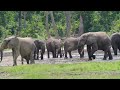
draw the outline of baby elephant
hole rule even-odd
[[[72,58],[71,51],[77,50],[78,48],[78,39],[73,37],[68,37],[70,38],[65,39],[64,44],[65,58],[69,58],[67,56],[67,51],[69,53],[69,57]],[[81,55],[81,53],[79,53],[81,58],[84,57],[84,50]]]
[[[43,56],[45,52],[45,42],[41,40],[35,40],[34,42],[36,46],[36,49],[34,53],[34,59],[40,60],[39,59],[39,51],[40,49],[41,56],[41,60],[43,60]]]
[[[61,52],[62,43],[61,39],[56,39],[52,37],[50,37],[46,42],[47,54],[48,52],[48,59],[50,57],[49,54],[49,52],[52,52],[53,58],[57,58],[58,56],[58,54],[60,54],[60,58],[62,58],[62,50]]]

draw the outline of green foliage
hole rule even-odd
[[[71,11],[71,29],[70,33],[73,34],[78,34],[79,27],[80,25],[80,14],[83,18],[84,30],[84,32],[93,32],[104,31],[111,35],[112,33],[119,32],[120,26],[120,11]],[[27,11],[26,18],[26,20],[24,20],[24,14],[22,14],[22,22],[20,34],[23,37],[29,36],[35,38],[40,38],[44,39],[48,36],[47,35],[45,24],[45,12],[43,11]],[[8,36],[11,35],[15,34],[18,30],[19,26],[18,11],[0,11],[0,38],[3,38]],[[53,13],[54,17],[58,32],[59,36],[63,37],[65,36],[66,28],[66,19],[64,11],[54,11]],[[55,32],[53,29],[51,18],[49,13],[48,19],[50,35],[55,36]],[[12,33],[12,29],[13,31],[15,33]],[[26,23],[26,28],[25,25],[25,21]]]
[[[112,25],[111,28],[110,33],[112,34],[113,33],[120,32],[120,19],[119,19],[115,21],[114,20]]]
[[[26,65],[21,65],[13,67],[14,66],[8,67],[1,67],[0,70],[0,78],[1,78],[4,79],[2,78],[9,79],[7,78],[15,79],[13,78],[20,79],[78,79],[82,78],[83,79],[102,79],[100,78],[105,79],[105,78],[108,79],[116,79],[114,78],[119,79],[120,77],[119,78],[120,70],[120,61],[117,61],[113,62],[83,62],[76,64],[53,64],[55,65],[47,64],[42,64]]]

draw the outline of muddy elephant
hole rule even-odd
[[[83,49],[84,45],[87,45],[87,50],[89,58],[89,60],[95,59],[95,55],[92,55],[98,50],[103,50],[104,52],[104,56],[103,60],[106,60],[109,55],[109,60],[112,60],[113,58],[111,54],[111,49],[110,51],[111,45],[111,41],[108,35],[104,32],[87,32],[89,33],[85,33],[81,35],[78,39],[79,39],[78,42],[79,40],[78,44],[79,52],[80,52],[80,54]]]
[[[30,60],[30,64],[34,64],[35,63],[33,57],[36,46],[35,47],[34,40],[33,39],[28,37],[24,38],[14,36],[10,36],[12,37],[5,38],[1,45],[0,50],[0,51],[4,51],[3,50],[8,48],[12,49],[13,61],[13,66],[17,65],[17,62],[16,61],[19,55],[21,55],[21,61],[23,65],[23,59],[26,59],[27,63],[28,64],[29,64],[29,60]]]
[[[45,42],[41,40],[35,40],[34,42],[36,46],[36,49],[34,53],[34,59],[40,60],[39,59],[39,51],[40,49],[41,59],[42,60],[43,60],[43,56],[45,52]]]
[[[117,50],[119,50],[120,52],[120,33],[115,33],[111,35],[111,43],[114,53],[114,55],[117,55]]]
[[[69,53],[69,57],[72,58],[71,52],[75,50],[78,50],[78,45],[77,47],[78,43],[78,38],[72,37],[70,37],[64,40],[64,46],[65,58],[69,58],[67,57],[67,53]],[[80,58],[83,58],[84,56],[84,49],[82,53],[78,53],[80,54]]]
[[[46,42],[46,46],[47,50],[48,58],[50,58],[49,53],[50,52],[52,52],[53,58],[57,58],[60,53],[60,58],[62,58],[62,49],[61,51],[62,45],[62,40],[60,39],[56,39],[52,37],[50,37]]]

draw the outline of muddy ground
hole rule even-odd
[[[76,49],[76,51],[72,51],[72,54],[73,58],[72,59],[68,58],[69,59],[64,59],[64,57],[62,58],[55,58],[53,59],[51,54],[50,52],[50,56],[49,60],[47,57],[47,53],[45,51],[44,60],[35,60],[35,63],[44,64],[56,64],[60,63],[58,64],[67,63],[73,63],[88,62],[107,62],[116,61],[120,60],[120,56],[119,52],[117,56],[114,56],[113,52],[112,50],[113,60],[102,60],[104,53],[104,52],[100,50],[96,51],[95,56],[96,54],[96,59],[95,59],[91,61],[87,61],[88,59],[88,55],[86,51],[85,50],[85,55],[83,59],[80,59],[80,57],[77,51]],[[12,66],[13,64],[13,59],[11,51],[12,52],[11,50],[7,51],[4,51],[3,55],[3,59],[1,63],[0,61],[0,66]],[[21,65],[21,57],[19,56],[17,60],[17,65]],[[24,64],[26,64],[26,62],[24,59]],[[68,56],[69,58],[69,55]]]

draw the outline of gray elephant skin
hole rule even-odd
[[[5,38],[1,45],[1,46],[0,50],[3,51],[3,50],[8,48],[12,49],[13,61],[13,66],[17,65],[17,62],[16,61],[19,55],[21,55],[21,60],[23,65],[23,58],[26,59],[27,63],[28,64],[29,64],[29,60],[30,60],[30,64],[34,64],[35,63],[33,57],[36,46],[35,47],[34,40],[33,39],[28,37],[24,38],[14,36],[10,36],[12,37]]]
[[[60,58],[62,58],[62,49],[61,51],[62,45],[62,40],[60,39],[56,39],[52,37],[48,38],[48,40],[46,41],[46,45],[48,56],[48,58],[50,58],[49,53],[52,52],[53,58],[58,58],[59,53],[60,54]]]
[[[73,37],[69,37],[70,38],[66,38],[64,41],[64,46],[65,58],[69,58],[67,57],[67,53],[69,53],[69,57],[72,58],[71,52],[78,49],[78,38]],[[82,53],[78,53],[80,54],[80,58],[83,58],[84,56],[84,49]],[[79,52],[79,51],[78,50],[78,52]]]
[[[89,58],[89,60],[95,59],[95,55],[92,55],[98,50],[103,50],[104,52],[104,56],[103,60],[106,60],[109,55],[109,60],[112,60],[113,58],[111,54],[111,49],[110,51],[111,45],[111,41],[108,35],[104,32],[87,32],[89,33],[85,33],[81,35],[78,39],[79,39],[78,46],[78,47],[80,51],[81,52],[85,44],[86,46],[87,44],[87,50]]]
[[[120,52],[120,33],[115,33],[111,35],[111,42],[114,53],[114,55],[117,55],[117,50],[119,50]]]
[[[39,59],[39,51],[40,49],[41,59],[42,60],[43,60],[43,56],[45,52],[45,42],[41,40],[35,40],[34,42],[36,46],[36,49],[34,53],[34,59],[40,60]]]

